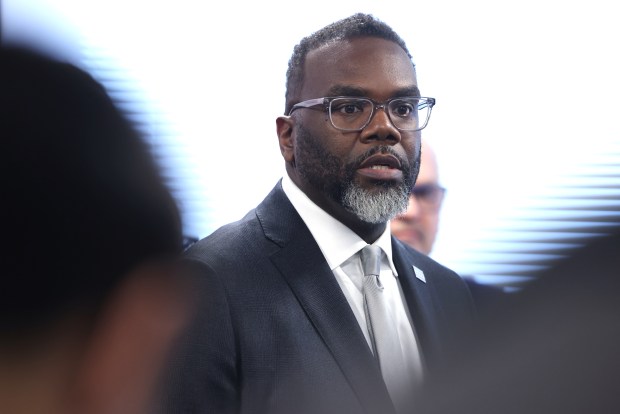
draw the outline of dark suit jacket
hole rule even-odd
[[[199,314],[180,351],[174,358],[165,410],[169,413],[383,413],[390,413],[393,409],[379,369],[346,299],[312,235],[284,193],[279,183],[258,207],[239,221],[225,226],[192,246],[187,253],[187,258],[203,292]],[[424,361],[430,370],[434,362],[471,322],[473,307],[467,286],[455,273],[393,239],[393,258],[414,324]],[[413,264],[425,272],[426,283],[415,277]]]

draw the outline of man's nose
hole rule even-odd
[[[378,105],[375,110],[368,125],[362,130],[361,140],[382,140],[389,141],[393,145],[401,141],[401,133],[393,124],[387,112],[388,108],[382,105]]]

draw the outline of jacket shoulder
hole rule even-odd
[[[456,288],[468,290],[466,283],[463,280],[456,272],[441,264],[428,256],[417,251],[394,237],[392,237],[393,254],[400,258],[409,264],[425,271],[425,276],[428,272],[428,278],[425,282],[434,284],[441,283],[448,284]]]

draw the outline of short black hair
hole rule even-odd
[[[136,129],[116,106],[101,85],[81,69],[37,52],[5,45],[0,50],[0,170],[1,184],[0,219],[2,223],[0,259],[0,339],[17,337],[24,332],[36,332],[49,327],[71,312],[95,312],[126,275],[142,263],[174,256],[181,251],[182,235],[180,215],[174,200],[164,183],[149,148]]]
[[[288,63],[288,68],[286,76],[285,114],[288,114],[294,103],[295,95],[303,81],[304,75],[304,65],[307,54],[311,51],[335,41],[360,37],[372,37],[381,38],[398,44],[407,54],[411,60],[412,57],[403,39],[388,25],[369,14],[358,13],[351,16],[333,23],[304,38],[295,47],[292,55]]]

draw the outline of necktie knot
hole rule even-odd
[[[365,277],[370,275],[379,276],[380,272],[381,264],[381,251],[380,247],[373,245],[368,245],[361,250],[361,262]]]

